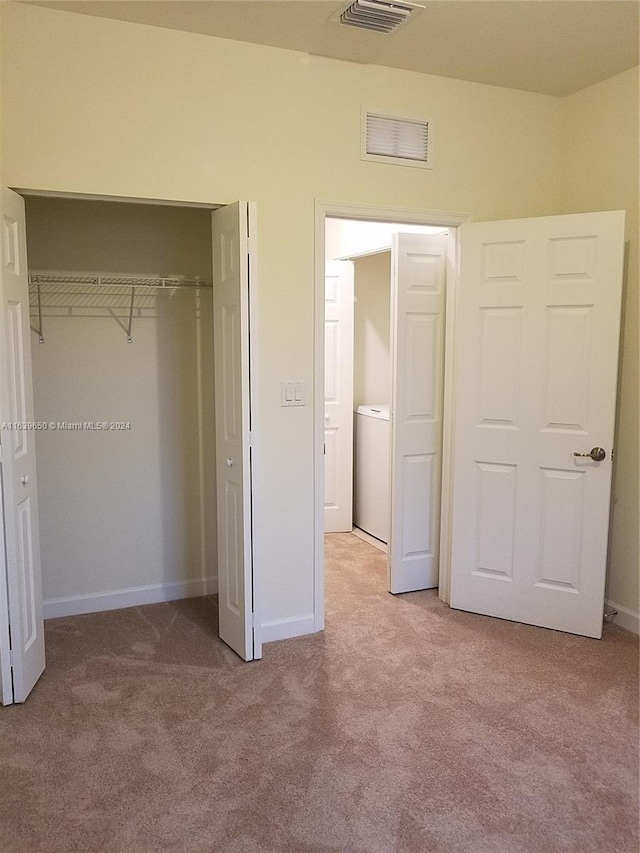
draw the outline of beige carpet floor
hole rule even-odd
[[[215,600],[199,599],[47,622],[48,669],[25,705],[0,709],[0,850],[7,853],[202,853],[215,853],[448,851],[459,853],[638,853],[638,637],[608,624],[601,642],[448,610],[431,591],[393,598],[385,590],[385,556],[351,535],[328,536],[327,627],[324,634],[266,645],[262,662],[245,664],[216,639]]]

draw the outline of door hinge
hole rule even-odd
[[[254,612],[252,612],[252,618],[251,623],[252,627],[257,627],[259,623],[258,624],[257,614]]]

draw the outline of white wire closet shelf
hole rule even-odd
[[[128,342],[132,343],[132,330],[134,310],[156,308],[158,293],[167,291],[171,294],[180,289],[212,287],[211,279],[111,274],[78,273],[55,271],[30,271],[29,276],[30,308],[32,315],[37,313],[38,325],[32,325],[33,331],[38,335],[40,342],[44,342],[42,311],[46,309],[68,309],[81,308],[106,310],[123,326]],[[115,313],[118,309],[128,311],[128,322],[126,326],[120,321]]]

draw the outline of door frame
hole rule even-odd
[[[258,311],[257,288],[257,206],[255,202],[248,202],[248,209],[250,236],[249,244],[250,254],[251,297],[249,307],[249,324],[252,331],[252,344],[250,348],[250,367],[251,375],[250,392],[252,430],[251,437],[251,453],[254,461],[251,467],[251,516],[255,518],[257,501],[255,456],[259,449],[259,415],[256,403],[258,396],[258,384],[256,362],[257,315]],[[138,197],[93,193],[69,192],[27,187],[12,186],[8,188],[22,196],[67,199],[85,201],[101,201],[122,203],[204,209],[212,212],[234,202],[200,202],[177,199],[167,199],[152,197]],[[252,523],[252,584],[254,644],[261,648],[262,613],[261,580],[256,559],[257,551],[255,533],[255,524]],[[0,554],[0,571],[6,576],[6,562],[3,547]],[[0,606],[8,605],[0,587]],[[0,545],[4,538],[4,526],[0,534]],[[3,515],[0,508],[0,524],[4,524]]]
[[[472,219],[471,214],[463,212],[407,208],[316,199],[314,203],[314,372],[313,379],[314,515],[313,519],[314,535],[313,573],[314,577],[314,630],[324,630],[325,601],[324,590],[324,374],[325,224],[326,218],[340,218],[374,222],[385,222],[448,228],[452,235],[447,260],[447,287],[445,317],[445,331],[442,474],[440,536],[440,576],[438,596],[448,604],[450,584],[451,522],[453,415],[451,404],[453,389],[453,336],[459,248],[458,227]]]

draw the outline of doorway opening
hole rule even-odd
[[[350,532],[386,553],[389,545],[391,480],[390,427],[392,384],[396,354],[391,347],[395,291],[392,280],[395,257],[394,236],[400,233],[446,235],[441,228],[335,218],[327,218],[326,226],[325,375],[325,533]]]
[[[322,319],[322,360],[317,355],[316,402],[322,392],[322,533],[316,536],[316,553],[323,555],[316,563],[316,618],[322,618],[324,588],[323,537],[325,531],[350,531],[388,553],[389,591],[398,592],[437,587],[440,487],[442,472],[442,412],[444,391],[445,307],[447,274],[454,279],[456,226],[467,220],[466,215],[318,204],[316,239],[322,247],[322,281],[316,268],[316,308]],[[402,408],[400,422],[413,422],[412,431],[398,429],[394,417]],[[419,366],[408,377],[405,366],[430,361],[425,374]],[[317,534],[320,530],[316,491]],[[320,330],[316,323],[317,345]]]
[[[598,638],[602,635],[608,516],[612,468],[606,447],[613,442],[618,341],[624,247],[624,211],[611,211],[465,224],[458,273],[456,248],[447,255],[447,287],[444,360],[442,459],[439,579],[439,596],[459,609]],[[427,411],[414,368],[427,365],[426,351],[419,352],[420,324],[430,311],[420,306],[428,292],[437,290],[424,272],[438,252],[406,253],[414,272],[408,288],[398,287],[397,318],[406,317],[404,346],[397,340],[391,427],[392,474],[390,572],[392,593],[424,588],[414,584],[394,589],[395,548],[401,539],[400,556],[416,556],[401,538],[414,528],[404,522],[407,505],[429,503],[419,495],[429,450],[404,447]],[[326,216],[348,216],[353,211],[319,202],[317,235],[324,241]],[[396,476],[403,468],[409,488],[395,501]],[[322,265],[318,262],[316,273],[317,309],[324,320],[320,296]],[[420,221],[455,228],[464,224],[435,217]],[[322,401],[324,374],[318,369],[316,399]],[[376,219],[367,208],[359,208],[356,218]],[[602,387],[604,394],[588,396],[588,387]],[[323,589],[318,582],[317,597],[321,602]]]

